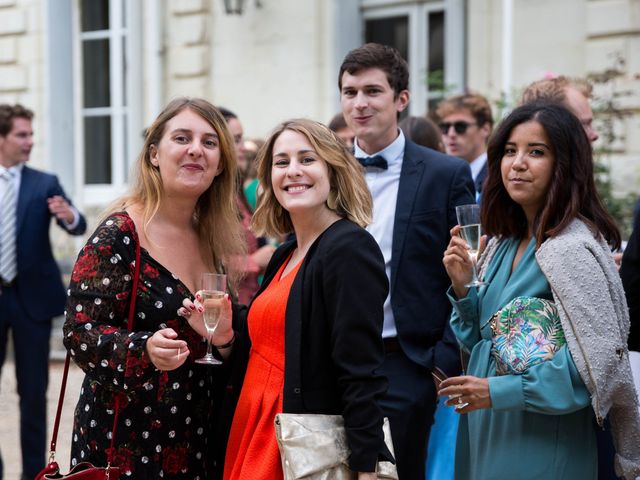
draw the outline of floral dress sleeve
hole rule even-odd
[[[96,230],[81,251],[72,272],[66,307],[64,330],[64,343],[77,364],[90,376],[103,385],[118,390],[132,389],[145,383],[156,370],[145,352],[146,341],[153,332],[147,331],[128,332],[127,326],[133,276],[135,271],[135,251],[137,239],[133,222],[127,214],[114,214],[105,220]]]

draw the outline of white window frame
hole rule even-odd
[[[411,100],[409,106],[409,115],[423,115],[427,113],[427,100],[438,97],[439,93],[429,92],[426,80],[428,43],[425,33],[428,27],[428,16],[431,12],[444,11],[445,15],[445,53],[444,58],[445,84],[453,87],[456,92],[463,90],[465,85],[465,21],[464,0],[409,1],[405,0],[361,0],[363,23],[369,20],[400,16],[408,16],[409,34],[409,88],[411,95]]]
[[[141,102],[142,93],[141,54],[141,7],[139,1],[109,0],[109,29],[85,32],[80,31],[80,16],[81,0],[76,0],[74,11],[74,83],[79,87],[75,89],[75,136],[75,167],[76,191],[81,191],[84,205],[102,207],[127,191],[129,170],[142,143]],[[107,107],[83,108],[84,94],[82,55],[83,40],[109,39],[110,43],[110,97],[111,105]],[[84,118],[110,115],[111,119],[111,183],[99,184],[85,184],[85,163]],[[126,61],[128,75],[124,78],[123,66]],[[128,104],[125,106],[125,88]],[[126,15],[126,28],[122,23]]]

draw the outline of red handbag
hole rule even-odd
[[[111,441],[106,467],[98,467],[88,462],[81,462],[74,466],[66,475],[61,473],[59,465],[55,460],[55,454],[57,437],[67,380],[71,354],[67,353],[64,369],[56,415],[50,447],[49,463],[33,480],[54,480],[58,479],[81,480],[118,480],[120,476],[120,468],[111,465],[115,451],[114,446],[116,435],[116,429],[120,405],[117,396],[114,412],[114,418]],[[140,265],[140,245],[137,241],[136,250],[135,267],[128,321],[128,329],[132,330]]]

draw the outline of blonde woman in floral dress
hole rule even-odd
[[[64,329],[64,342],[74,360],[86,373],[75,415],[70,463],[89,461],[97,465],[106,465],[116,402],[120,405],[115,440],[114,464],[121,469],[121,478],[206,480],[213,476],[207,452],[214,405],[213,367],[195,364],[193,360],[203,356],[205,348],[202,338],[179,313],[185,298],[191,299],[200,287],[201,273],[224,270],[224,259],[243,253],[240,227],[235,201],[235,162],[233,142],[220,112],[205,100],[181,98],[171,102],[149,128],[136,168],[137,176],[131,193],[117,202],[81,251],[72,273]],[[141,246],[140,270],[132,331],[127,328],[137,243]]]

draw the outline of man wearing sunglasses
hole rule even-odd
[[[446,99],[439,104],[436,113],[446,151],[450,155],[461,158],[469,163],[476,190],[476,199],[480,195],[482,184],[487,174],[486,156],[486,144],[493,126],[493,122],[491,108],[486,98],[478,94],[472,93],[467,93]]]

